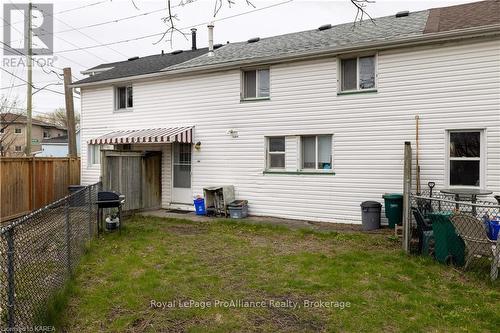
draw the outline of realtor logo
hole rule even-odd
[[[28,19],[29,9],[29,4],[22,4],[11,3],[3,5],[4,21],[3,37],[4,55],[9,56],[21,56],[28,53],[28,39],[29,23]],[[33,55],[53,55],[53,4],[32,4],[32,47]]]

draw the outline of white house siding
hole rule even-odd
[[[360,223],[360,202],[367,200],[381,201],[383,192],[402,192],[403,141],[410,141],[415,149],[415,114],[420,115],[420,159],[422,185],[434,180],[438,188],[445,186],[445,129],[487,128],[487,188],[500,192],[500,55],[498,39],[464,44],[447,44],[401,50],[383,51],[378,54],[378,92],[337,96],[336,63],[335,58],[275,65],[271,67],[271,101],[240,103],[240,73],[236,70],[172,79],[134,83],[134,112],[112,113],[112,88],[82,89],[82,142],[111,130],[189,125],[195,125],[195,140],[202,143],[200,152],[193,150],[192,182],[194,195],[202,193],[202,187],[217,184],[234,184],[237,198],[248,199],[250,214],[335,222]],[[277,175],[263,174],[265,163],[265,136],[315,134],[333,133],[333,169],[336,175]],[[86,167],[86,149],[82,148],[82,180],[87,183],[97,181],[100,172]],[[286,167],[293,170],[293,156],[297,156],[297,141],[287,137]],[[226,133],[230,129],[236,129],[239,135],[236,139]],[[168,201],[168,188],[163,191],[163,201]],[[165,156],[163,165],[171,167]],[[167,182],[163,176],[165,186],[171,186]]]

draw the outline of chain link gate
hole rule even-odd
[[[457,201],[451,196],[440,193],[431,193],[427,190],[419,194],[410,194],[411,216],[410,220],[409,253],[427,255],[433,257],[438,261],[444,264],[453,265],[461,269],[475,272],[481,277],[489,277],[493,280],[497,279],[500,266],[500,239],[498,232],[500,221],[500,204],[493,202],[476,200],[472,201]]]
[[[95,203],[100,187],[99,183],[84,187],[73,193],[0,228],[0,330],[8,330],[29,331],[36,325],[44,325],[38,322],[45,315],[45,307],[55,293],[63,288],[77,265],[84,252],[86,244],[97,234],[97,216]]]

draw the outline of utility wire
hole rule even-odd
[[[59,55],[60,57],[69,61],[84,68],[88,68],[88,66],[82,64],[74,60],[69,58],[62,55]],[[27,55],[19,51],[11,46],[0,40],[0,43],[11,49],[19,54],[27,57]],[[22,34],[24,32],[22,32],[11,24],[5,25],[8,26],[10,25],[13,29]],[[36,62],[37,60],[32,57],[31,58],[32,60]],[[6,23],[7,23],[3,17],[2,20]],[[53,52],[54,54],[58,54],[58,52]]]
[[[108,62],[108,60],[96,55],[93,53],[86,50],[82,50],[85,52],[101,60],[101,61]],[[75,47],[77,47],[77,45],[59,36],[54,36],[57,38]],[[9,1],[16,9],[21,10],[11,1],[13,0],[9,0]],[[18,29],[11,25],[11,27],[12,27],[20,33],[22,33],[22,32],[18,30]],[[27,14],[24,14],[25,18],[28,19]],[[41,30],[44,31],[46,30],[40,27]],[[38,9],[38,10],[42,11],[39,9]]]
[[[168,7],[162,8],[138,14],[107,21],[102,22],[88,25],[75,28],[68,29],[56,31],[51,33],[50,32],[39,34],[39,36],[46,35],[50,35],[69,32],[77,30],[81,30],[96,27],[114,23],[118,23],[124,21],[140,17],[143,17],[152,14],[162,12],[168,9]],[[181,7],[188,5],[197,1],[198,0],[193,0],[190,2],[185,4],[181,4],[172,6],[172,8]]]
[[[135,41],[144,39],[152,37],[160,36],[164,35],[164,31],[159,33],[155,33],[137,37],[118,41],[101,44],[94,45],[72,49],[69,49],[58,51],[58,53],[65,53],[86,50],[113,45]],[[282,5],[283,5],[291,2],[295,0],[288,0],[279,3],[259,8],[245,12],[225,17],[218,19],[211,20],[210,22],[206,22],[194,25],[187,27],[181,28],[178,30],[186,30],[192,28],[203,26],[211,22],[216,22],[225,20],[230,19],[263,10]]]
[[[102,43],[100,41],[91,36],[86,33],[85,33],[65,22],[55,16],[53,16],[54,19],[72,29],[72,31],[75,31],[79,33],[93,41],[98,43]],[[121,52],[114,49],[110,47],[107,47],[107,48],[123,57],[127,58],[127,56]],[[47,13],[46,13],[42,10],[34,6],[37,9],[43,13],[45,18],[45,16],[49,14]],[[77,45],[67,41],[65,41],[74,45],[72,46],[77,46]],[[60,39],[65,40],[60,37],[55,36]],[[54,33],[48,33],[46,34],[50,34],[54,35]]]

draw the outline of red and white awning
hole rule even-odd
[[[137,144],[166,143],[176,142],[185,143],[192,143],[193,137],[193,126],[189,127],[160,128],[152,129],[128,130],[111,132],[93,139],[88,140],[88,144],[94,144],[98,145],[105,144],[132,144],[137,143]]]

